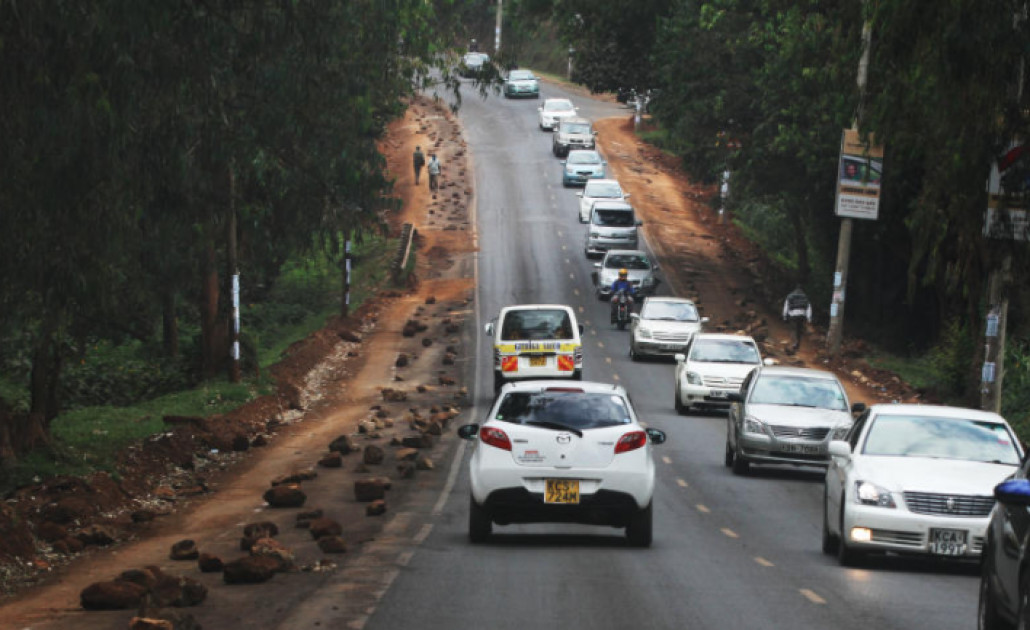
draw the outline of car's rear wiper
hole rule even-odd
[[[567,431],[576,435],[581,438],[584,436],[581,430],[558,423],[543,421],[530,421],[523,424],[542,427],[560,431]]]

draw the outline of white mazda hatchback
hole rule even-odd
[[[457,429],[460,437],[477,442],[470,463],[471,489],[469,535],[472,542],[485,542],[494,524],[533,523],[580,523],[625,528],[630,545],[646,547],[652,542],[652,498],[655,482],[655,465],[651,446],[665,442],[665,432],[641,426],[624,389],[620,386],[593,382],[527,381],[504,385],[483,425],[467,424]]]

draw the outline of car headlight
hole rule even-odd
[[[636,331],[639,337],[643,338],[648,339],[652,338],[652,333],[648,328],[642,327],[638,327]]]
[[[845,440],[852,426],[851,424],[845,424],[835,428],[831,436],[831,440]]]
[[[867,481],[856,481],[855,501],[860,504],[891,508],[896,508],[896,504],[890,491],[875,484]]]
[[[745,416],[744,420],[743,429],[745,433],[760,434],[765,434],[765,424],[756,418],[749,416]]]
[[[692,385],[703,385],[703,381],[702,377],[699,373],[687,371],[686,374],[687,382]]]

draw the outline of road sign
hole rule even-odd
[[[882,145],[864,142],[856,129],[848,129],[843,132],[838,172],[837,204],[835,208],[837,216],[873,220],[878,219],[880,188],[882,176],[884,151]]]

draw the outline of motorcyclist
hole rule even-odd
[[[621,268],[618,273],[618,277],[613,283],[611,287],[611,318],[613,322],[616,321],[617,315],[616,311],[617,307],[617,300],[620,292],[625,292],[629,300],[631,306],[635,295],[635,287],[628,279],[628,272],[626,268]]]

